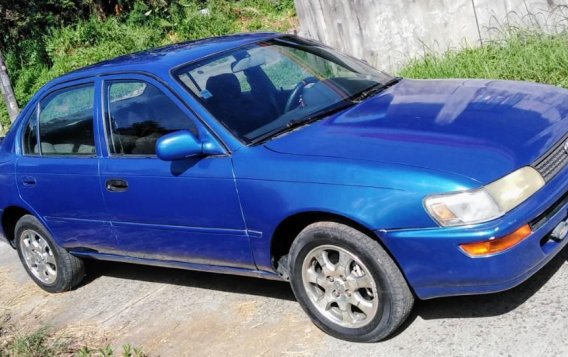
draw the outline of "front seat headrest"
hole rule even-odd
[[[206,85],[206,89],[210,92],[214,99],[225,98],[234,98],[238,97],[241,93],[241,86],[235,74],[229,73],[225,73],[208,78]]]

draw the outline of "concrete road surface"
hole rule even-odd
[[[72,292],[50,295],[37,288],[27,276],[14,251],[7,245],[0,242],[0,314],[10,314],[13,322],[23,330],[46,325],[75,333],[89,343],[96,337],[105,339],[117,347],[127,342],[140,347],[152,356],[209,356],[213,355],[250,356],[548,356],[568,356],[568,250],[564,250],[544,269],[527,282],[510,291],[493,295],[439,299],[417,303],[409,321],[390,340],[374,344],[358,344],[341,341],[325,335],[312,324],[300,308],[287,284],[250,278],[121,264],[94,262],[88,265],[88,275],[84,284]]]

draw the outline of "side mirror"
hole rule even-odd
[[[156,143],[156,153],[159,158],[165,161],[169,161],[182,160],[191,157],[220,153],[212,150],[211,146],[212,144],[208,142],[202,142],[197,139],[194,134],[187,130],[181,130],[167,134],[159,138]]]

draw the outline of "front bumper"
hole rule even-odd
[[[552,259],[568,242],[568,236],[559,242],[550,238],[550,233],[559,223],[568,218],[568,195],[566,191],[568,180],[568,172],[564,172],[551,181],[531,198],[504,217],[484,224],[466,227],[441,227],[425,229],[378,231],[376,233],[392,254],[419,298],[424,299],[446,296],[491,293],[509,289],[525,281]],[[531,224],[533,231],[531,235],[517,245],[503,252],[489,256],[472,258],[464,253],[458,245],[465,243],[483,241],[508,235],[527,223]]]

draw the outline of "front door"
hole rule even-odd
[[[241,267],[254,267],[249,244],[234,180],[231,159],[228,155],[213,156],[170,162],[160,160],[155,154],[155,143],[161,135],[186,128],[200,138],[208,133],[188,110],[160,84],[146,77],[133,75],[132,77],[107,77],[103,84],[104,109],[108,155],[101,163],[101,182],[106,202],[120,247],[126,255],[152,259],[162,259],[207,264]]]

